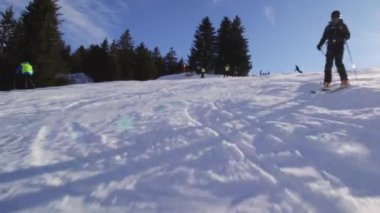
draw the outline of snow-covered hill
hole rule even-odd
[[[79,85],[65,87],[0,93],[0,212],[22,211],[29,212],[366,212],[380,212],[380,69],[360,70],[356,78],[351,72],[352,88],[329,94],[310,94],[310,90],[319,88],[322,74],[286,75],[224,79],[217,77],[203,79],[163,80],[144,82],[125,82]]]

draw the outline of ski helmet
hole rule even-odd
[[[341,18],[341,14],[340,11],[336,10],[331,13],[331,18]]]

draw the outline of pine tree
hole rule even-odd
[[[16,31],[17,22],[14,17],[14,12],[12,7],[9,8],[4,11],[6,12],[1,12],[0,31],[0,55],[5,55],[8,49],[11,44],[12,39],[15,37],[15,29]]]
[[[112,58],[111,53],[110,46],[107,38],[100,45],[103,51],[104,56],[103,60],[104,66],[102,71],[104,78],[103,80],[106,81],[110,81],[115,80],[117,79],[116,68],[114,61]]]
[[[0,90],[7,90],[12,88],[12,84],[14,76],[14,71],[17,64],[17,56],[15,46],[16,31],[17,27],[17,22],[14,16],[13,8],[11,7],[2,12],[1,11],[0,30],[0,86]]]
[[[114,65],[114,80],[122,80],[122,74],[119,57],[120,54],[119,53],[118,46],[116,42],[117,41],[113,41],[110,46],[110,50],[109,54]]]
[[[165,74],[167,75],[171,74],[175,74],[179,72],[178,67],[178,62],[177,55],[173,48],[170,48],[170,50],[166,55],[164,58],[165,68]]]
[[[154,79],[157,74],[156,73],[156,68],[152,57],[152,53],[145,47],[144,43],[142,43],[136,48],[135,53],[136,72],[134,78],[136,80],[147,80]]]
[[[239,76],[247,76],[249,72],[252,67],[252,65],[250,61],[250,57],[248,47],[248,41],[244,36],[245,29],[242,25],[241,20],[238,16],[236,16],[232,24],[232,38],[233,46],[231,58],[232,62],[231,61],[232,68],[236,71]]]
[[[183,58],[181,58],[178,62],[177,66],[177,70],[181,72],[185,72],[185,66],[186,66],[185,62]]]
[[[241,20],[237,15],[232,23],[228,17],[224,18],[221,23],[220,28],[218,31],[217,69],[219,74],[224,73],[224,67],[228,64],[231,68],[230,72],[235,73],[240,76],[247,76],[252,66],[250,61],[250,57],[248,49],[248,40],[244,36],[245,29],[242,25]]]
[[[198,66],[206,68],[206,70],[210,70],[214,69],[215,62],[216,48],[216,35],[215,30],[210,21],[209,17],[205,17],[201,23],[198,27],[194,37],[193,45],[191,49],[191,53],[189,57],[189,64],[192,70],[197,70]]]
[[[20,33],[22,38],[19,42],[20,46],[21,60],[31,62],[33,66],[34,64],[36,84],[38,86],[44,86],[55,85],[57,84],[56,77],[57,75],[66,73],[67,68],[62,56],[62,49],[64,49],[64,43],[61,37],[61,33],[59,30],[59,26],[61,22],[58,17],[59,15],[59,8],[57,0],[32,0],[29,4],[24,12],[22,13],[21,20],[22,27]]]
[[[135,71],[134,67],[135,65],[133,60],[135,55],[134,50],[134,46],[132,38],[130,34],[129,30],[126,30],[117,42],[115,47],[113,47],[113,51],[114,59],[117,63],[117,72],[118,74],[121,78],[121,80],[133,80],[133,76],[135,75]]]
[[[224,18],[221,23],[220,27],[218,31],[217,42],[217,58],[216,62],[217,66],[216,71],[217,74],[221,74],[224,73],[224,68],[227,64],[231,66],[232,60],[231,54],[231,50],[234,48],[232,40],[232,23],[228,17],[224,17]]]
[[[87,51],[82,44],[72,55],[72,64],[71,73],[85,72],[84,71],[83,61],[87,53]]]
[[[158,47],[155,47],[152,54],[153,59],[156,69],[156,75],[155,77],[157,78],[161,76],[165,75],[165,62]]]
[[[110,50],[109,43],[106,38],[100,45],[92,45],[86,50],[81,63],[82,68],[84,73],[94,80],[94,82],[102,82],[115,80],[115,66],[109,52]]]
[[[69,72],[71,71],[70,68],[72,68],[73,62],[73,60],[71,52],[72,52],[71,50],[71,46],[67,44],[64,41],[63,46],[63,48],[61,50],[61,55],[64,62],[67,66],[67,70],[65,71]]]

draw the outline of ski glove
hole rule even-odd
[[[322,45],[318,44],[317,47],[318,50],[321,51]]]

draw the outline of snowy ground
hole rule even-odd
[[[162,80],[146,82],[121,82],[40,89],[32,91],[0,92],[0,212],[22,211],[27,212],[322,212],[380,212],[380,68],[359,71],[357,78],[351,72],[352,87],[335,93],[310,95],[310,90],[319,88],[322,74],[282,75],[267,77],[186,79],[182,80]]]

